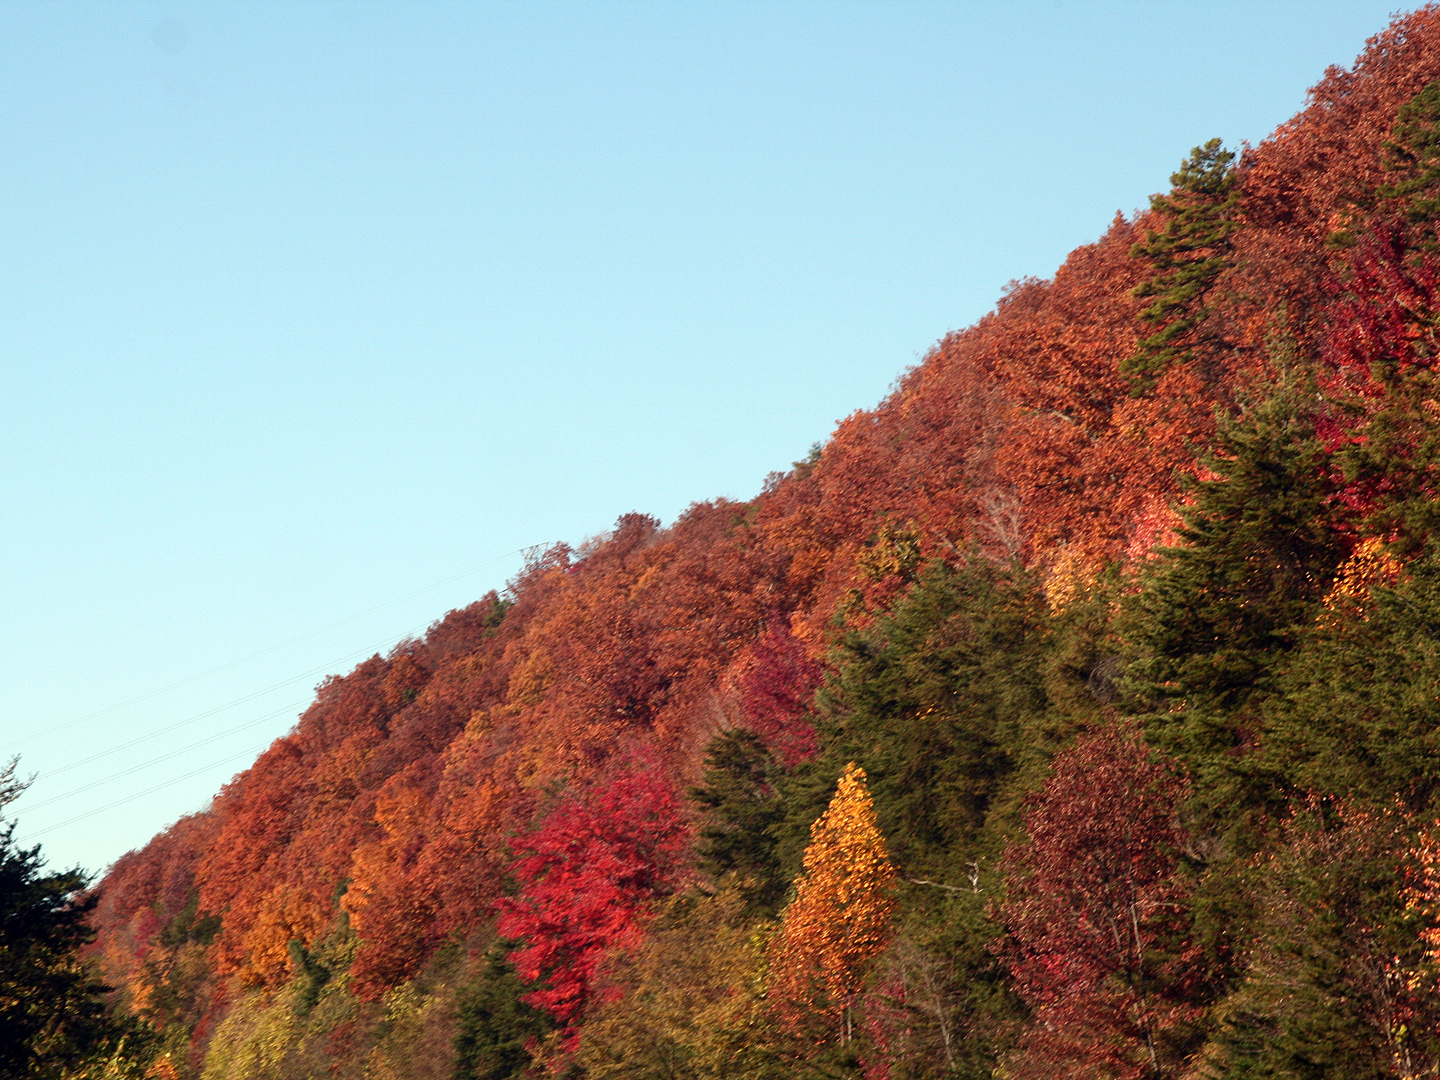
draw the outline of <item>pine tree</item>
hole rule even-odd
[[[109,988],[97,982],[80,963],[79,952],[94,936],[86,920],[98,901],[96,895],[82,893],[89,880],[81,870],[44,873],[40,847],[20,848],[14,841],[15,822],[0,822],[0,1076],[53,1080],[79,1075],[88,1067],[104,1069],[108,1060],[112,1075],[128,1075],[130,1052],[149,1042],[141,1026],[109,1015],[102,996]],[[0,770],[0,809],[20,795],[27,784],[15,778],[15,759]]]
[[[1000,847],[990,832],[998,801],[1006,799],[1015,772],[1036,774],[1063,738],[1064,723],[1048,715],[1044,670],[1049,629],[1040,592],[1030,572],[975,557],[959,567],[934,564],[872,627],[849,633],[831,655],[832,674],[820,692],[822,752],[812,769],[799,769],[789,792],[791,845],[823,806],[831,779],[852,759],[865,766],[878,818],[896,859],[909,875],[961,883],[968,863]]]
[[[1252,756],[1260,733],[1259,701],[1274,691],[1278,667],[1295,648],[1344,556],[1344,542],[1332,525],[1334,484],[1324,448],[1316,437],[1304,384],[1293,374],[1270,397],[1220,425],[1216,451],[1204,461],[1211,476],[1187,484],[1191,503],[1181,507],[1180,545],[1162,550],[1131,615],[1129,637],[1135,656],[1126,677],[1133,705],[1149,713],[1146,724],[1149,739],[1179,759],[1189,771],[1197,797],[1213,820],[1230,819],[1272,796],[1270,779],[1254,773]]]
[[[1435,997],[1422,977],[1424,947],[1420,913],[1405,905],[1406,822],[1401,816],[1319,797],[1298,803],[1295,813],[1280,823],[1266,853],[1239,868],[1253,914],[1247,919],[1243,982],[1214,1009],[1220,1027],[1205,1055],[1210,1075],[1231,1079],[1362,1080],[1430,1075],[1438,1048]]]
[[[1436,702],[1440,697],[1440,658],[1433,644],[1440,639],[1440,557],[1430,552],[1404,569],[1401,579],[1388,586],[1378,584],[1360,596],[1342,603],[1333,589],[1322,615],[1307,629],[1274,698],[1265,711],[1264,755],[1269,769],[1298,790],[1343,797],[1377,809],[1392,807],[1397,800],[1415,814],[1430,815],[1440,810],[1440,734],[1436,728]]]
[[[1222,341],[1211,319],[1215,306],[1209,295],[1230,260],[1233,234],[1237,231],[1239,194],[1235,184],[1234,153],[1224,150],[1218,138],[1193,149],[1190,156],[1171,177],[1171,194],[1152,196],[1151,209],[1165,221],[1161,231],[1147,230],[1146,239],[1132,247],[1132,256],[1149,260],[1156,273],[1132,291],[1134,296],[1152,301],[1139,315],[1154,331],[1138,343],[1135,354],[1120,364],[1120,371],[1130,378],[1134,395],[1144,394],[1172,365],[1194,359],[1206,360]]]
[[[458,1032],[455,1038],[456,1061],[455,1080],[506,1080],[523,1075],[533,1061],[527,1047],[554,1029],[554,1025],[545,1013],[525,1003],[523,996],[527,990],[506,956],[507,946],[498,944],[489,950],[482,969],[473,981],[463,989],[458,998]]]
[[[1391,139],[1384,144],[1386,167],[1396,174],[1395,181],[1381,190],[1380,194],[1399,203],[1408,222],[1418,227],[1417,246],[1432,253],[1439,250],[1433,226],[1440,217],[1440,79],[1429,84],[1398,109]]]
[[[820,1018],[842,1044],[851,1041],[854,1029],[854,1011],[870,967],[889,944],[894,903],[892,894],[896,877],[884,839],[877,826],[864,770],[852,762],[847,766],[827,811],[814,823],[795,897],[786,910],[770,956],[769,996],[781,1019],[793,1030],[801,1030]]]
[[[706,751],[706,766],[701,785],[691,789],[688,796],[703,810],[696,851],[699,868],[717,883],[728,875],[733,875],[750,911],[774,915],[788,885],[778,858],[776,829],[784,817],[784,805],[778,790],[780,769],[761,737],[745,729],[730,729],[714,739]]]

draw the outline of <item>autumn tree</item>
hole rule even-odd
[[[599,969],[610,950],[635,946],[641,922],[651,902],[671,892],[686,839],[678,800],[667,782],[651,769],[639,769],[616,777],[600,791],[564,796],[537,831],[513,842],[518,857],[510,869],[518,886],[518,894],[501,902],[498,924],[501,935],[523,943],[509,955],[521,980],[541,986],[525,995],[526,1003],[545,1010],[562,1025],[564,1040],[573,1046]]]
[[[690,892],[667,899],[648,928],[643,945],[607,964],[606,977],[614,989],[586,1023],[578,1057],[589,1076],[599,1080],[723,1080],[764,1075],[767,1067],[777,1065],[779,1056],[761,1003],[761,937],[744,896],[732,883],[712,894]]]
[[[1006,854],[1006,898],[1002,914],[1013,940],[1005,947],[1016,986],[1036,1015],[1006,1069],[1018,1078],[1087,1078],[1101,1075],[1121,1080],[1179,1077],[1202,1038],[1207,986],[1202,954],[1191,938],[1190,887],[1180,865],[1186,837],[1176,817],[1187,787],[1171,766],[1149,760],[1149,750],[1131,729],[1116,724],[1081,739],[1056,757],[1050,779],[1032,800],[1026,823],[1028,842],[1016,842]]]
[[[770,953],[769,996],[778,1014],[792,1031],[803,1031],[819,1020],[829,1029],[821,1038],[849,1042],[854,1032],[854,1011],[871,966],[890,941],[895,875],[884,839],[877,826],[864,770],[853,763],[848,764],[826,812],[813,825],[802,872]]]

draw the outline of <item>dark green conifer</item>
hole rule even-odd
[[[703,810],[696,853],[699,867],[715,881],[733,874],[749,910],[774,915],[789,884],[777,854],[776,828],[785,815],[778,789],[780,768],[761,737],[746,729],[729,729],[713,740],[706,752],[706,766],[701,785],[691,789],[688,796]]]
[[[1265,754],[1272,769],[1297,789],[1359,800],[1373,807],[1390,807],[1398,800],[1415,813],[1431,815],[1440,803],[1440,616],[1440,559],[1432,551],[1406,568],[1403,579],[1389,588],[1378,587],[1360,610],[1341,609],[1324,614],[1309,631],[1267,713]]]
[[[1398,110],[1391,138],[1384,144],[1386,167],[1396,173],[1396,179],[1380,191],[1381,196],[1398,202],[1408,222],[1419,227],[1418,247],[1433,252],[1439,249],[1434,230],[1435,221],[1440,220],[1440,79],[1426,86]]]
[[[1136,297],[1151,300],[1139,315],[1154,331],[1139,342],[1135,354],[1121,363],[1120,371],[1129,378],[1136,397],[1148,391],[1171,365],[1193,359],[1208,360],[1221,343],[1218,330],[1212,325],[1212,290],[1231,257],[1233,235],[1238,228],[1239,193],[1235,185],[1234,154],[1223,149],[1219,138],[1193,149],[1190,156],[1171,177],[1171,193],[1151,197],[1151,209],[1165,221],[1161,231],[1147,230],[1146,239],[1132,247],[1132,256],[1149,260],[1155,274],[1132,291]]]
[[[833,674],[819,693],[823,750],[815,766],[827,787],[849,759],[859,762],[867,771],[880,825],[898,865],[912,875],[961,879],[966,861],[974,858],[997,795],[1030,746],[1025,734],[1044,712],[1042,653],[1045,630],[1045,606],[1032,575],[1016,567],[999,567],[977,557],[958,568],[935,564],[870,628],[849,633],[832,655]]]
[[[1304,379],[1290,373],[1272,396],[1220,425],[1215,452],[1204,461],[1213,476],[1186,484],[1191,503],[1181,509],[1180,545],[1163,550],[1136,603],[1128,636],[1137,654],[1128,671],[1127,684],[1153,743],[1177,757],[1189,770],[1197,797],[1216,817],[1227,817],[1270,799],[1269,781],[1254,772],[1252,756],[1260,733],[1259,701],[1274,690],[1277,674],[1315,612],[1345,551],[1332,522],[1333,482],[1326,451],[1315,436]]]
[[[1406,841],[1401,819],[1381,812],[1369,812],[1322,799],[1310,799],[1279,827],[1265,856],[1237,867],[1249,905],[1245,977],[1216,1009],[1218,1028],[1209,1053],[1207,1075],[1226,1080],[1363,1080],[1422,1075],[1422,1063],[1434,1061],[1437,1048],[1434,1000],[1407,977],[1423,964],[1418,917],[1406,909],[1401,893]]]
[[[95,937],[87,921],[98,897],[83,892],[89,880],[80,869],[45,873],[39,847],[23,848],[14,843],[14,822],[0,821],[0,1076],[58,1080],[105,1069],[108,1061],[112,1075],[138,1075],[140,1051],[152,1040],[140,1023],[109,1014],[103,998],[109,988],[96,981],[80,962],[79,951]],[[14,759],[0,770],[0,809],[18,796],[27,784],[16,779]]]
[[[509,945],[498,943],[490,949],[480,972],[461,992],[458,1003],[458,1032],[455,1039],[456,1061],[455,1080],[508,1080],[526,1075],[533,1059],[527,1047],[554,1029],[554,1024],[547,1015],[520,1000],[527,989],[507,958]]]

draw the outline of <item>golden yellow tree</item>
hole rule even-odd
[[[770,952],[768,996],[779,1018],[792,1032],[801,1033],[821,1021],[845,1043],[851,1038],[854,1008],[873,960],[889,946],[896,874],[877,824],[864,770],[853,762],[849,763],[826,812],[812,825],[803,871]]]

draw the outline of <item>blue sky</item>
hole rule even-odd
[[[691,502],[715,496],[749,497],[854,409],[869,406],[942,335],[983,315],[1012,277],[1051,274],[1066,253],[1144,203],[1197,142],[1258,140],[1295,111],[1328,64],[1348,64],[1393,10],[1388,2],[1035,3],[17,4],[0,5],[0,492],[0,606],[0,746],[38,779],[11,812],[54,863],[98,869],[208,798],[266,742],[288,729],[315,684],[507,580],[528,544],[584,540],[632,509],[671,520]]]

